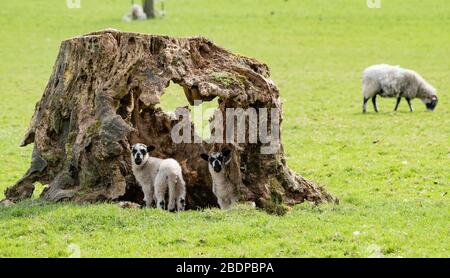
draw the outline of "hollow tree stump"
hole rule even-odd
[[[187,187],[187,208],[200,208],[218,205],[211,189],[211,181],[207,163],[201,160],[200,153],[219,149],[227,144],[203,143],[173,143],[170,133],[173,127],[182,121],[156,107],[170,81],[182,86],[190,105],[196,100],[209,101],[217,97],[220,111],[234,107],[281,108],[278,89],[271,80],[268,67],[258,61],[237,55],[217,46],[205,38],[179,38],[120,32],[113,30],[106,30],[63,41],[51,76],[42,98],[38,103],[22,146],[34,143],[31,166],[22,178],[4,192],[8,200],[18,201],[32,196],[35,181],[47,185],[40,197],[50,201],[70,200],[76,202],[114,201],[119,200],[142,202],[143,195],[131,172],[130,145],[139,142],[156,146],[156,151],[151,155],[163,158],[172,157],[181,163]],[[248,143],[227,145],[233,150],[230,165],[230,177],[240,195],[241,201],[254,201],[257,206],[269,212],[281,214],[286,211],[286,205],[293,205],[307,200],[316,203],[336,200],[321,187],[290,171],[286,164],[282,146],[273,154],[261,154],[262,143]]]

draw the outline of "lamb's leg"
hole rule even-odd
[[[146,204],[146,207],[151,207],[153,203],[154,199],[154,190],[153,185],[150,185],[144,193],[144,200]]]
[[[185,198],[183,197],[178,197],[177,200],[177,210],[180,211],[184,211],[185,209]]]
[[[185,185],[184,181],[183,181],[179,179],[177,185],[177,210],[180,211],[184,211],[185,209],[185,198],[186,194]]]
[[[411,99],[407,97],[406,98],[406,99],[408,103],[410,110],[410,112],[413,112],[414,111],[412,106],[411,103]]]
[[[363,97],[363,113],[366,113],[367,101],[368,103],[369,98],[367,98]]]
[[[155,185],[154,183],[155,189],[155,194],[157,205],[157,207],[164,210],[165,208],[165,195],[167,188],[167,183],[164,175],[160,175],[159,172],[155,178]]]
[[[374,108],[375,112],[378,112],[378,109],[376,101],[377,95],[375,95],[372,97],[372,101]]]
[[[166,179],[169,189],[169,194],[168,209],[170,212],[174,212],[176,208],[176,181],[172,180],[174,178],[170,179],[167,176]]]
[[[397,96],[397,100],[396,105],[394,111],[397,111],[399,104],[401,100],[401,99],[400,95],[398,98]]]

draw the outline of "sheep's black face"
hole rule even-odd
[[[226,160],[230,154],[231,151],[228,149],[224,149],[220,152],[216,152],[209,154],[211,155],[205,154],[201,154],[202,159],[208,161],[213,170],[218,173],[222,171],[223,167],[226,162]]]
[[[153,146],[146,146],[145,144],[141,144],[139,143],[132,146],[132,161],[138,166],[144,163],[145,163],[148,158],[148,153],[154,150],[156,148]]]
[[[435,108],[437,104],[438,100],[437,96],[433,96],[432,98],[425,103],[427,108],[429,111],[433,111]]]

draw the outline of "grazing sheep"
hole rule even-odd
[[[142,188],[144,193],[144,200],[149,208],[155,200],[158,208],[165,209],[165,195],[168,188],[169,192],[168,211],[182,211],[185,207],[185,198],[186,192],[184,178],[183,180],[181,167],[177,161],[173,159],[162,159],[149,156],[149,153],[156,148],[153,146],[147,146],[143,144],[136,144],[132,146],[132,169],[137,181]]]
[[[214,195],[218,198],[218,203],[221,209],[227,209],[229,208],[238,201],[238,196],[236,192],[236,189],[232,182],[229,180],[225,166],[230,162],[231,158],[229,158],[231,151],[226,148],[219,152],[214,152],[209,155],[205,153],[201,154],[201,158],[209,162],[209,171],[211,175],[213,183],[212,188]]]
[[[133,2],[131,9],[131,14],[126,15],[123,17],[123,21],[130,22],[128,21],[135,20],[145,20],[147,19],[147,15],[146,14],[143,10],[142,6],[138,4],[134,4]]]
[[[396,97],[397,99],[396,105],[394,111],[396,111],[399,105],[401,98],[403,97],[407,100],[411,113],[413,109],[411,105],[411,100],[415,98],[421,99],[429,111],[433,111],[437,104],[438,100],[436,93],[436,89],[417,73],[412,70],[404,69],[398,66],[394,66],[382,64],[383,65],[374,65],[365,69],[363,76],[362,86],[363,98],[363,112],[366,112],[367,101],[372,98],[373,105],[376,112],[378,111],[376,100],[377,95],[384,97]]]

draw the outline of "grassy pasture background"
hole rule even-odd
[[[374,256],[397,257],[450,257],[450,209],[448,192],[450,187],[450,4],[447,0],[382,0],[382,9],[368,9],[365,0],[214,0],[165,0],[167,16],[150,21],[123,23],[120,18],[129,10],[129,0],[82,0],[82,9],[68,9],[64,0],[1,1],[0,15],[0,199],[4,197],[3,191],[25,173],[30,161],[31,147],[18,148],[33,113],[35,104],[40,98],[50,74],[62,40],[93,31],[110,27],[128,31],[179,36],[205,36],[236,53],[257,58],[270,66],[273,79],[279,86],[284,103],[283,139],[289,166],[299,173],[324,185],[342,201],[339,206],[302,204],[295,207],[283,218],[241,207],[225,212],[217,210],[193,211],[171,214],[155,210],[122,210],[113,205],[103,204],[80,206],[69,204],[47,204],[31,200],[9,208],[0,208],[0,257],[20,256],[63,257],[70,255],[69,243],[79,246],[82,256],[130,257],[134,256],[157,257],[189,256],[268,257],[361,257]],[[376,63],[398,64],[417,70],[437,88],[440,100],[435,113],[427,113],[419,100],[412,101],[416,111],[410,114],[405,101],[400,104],[400,111],[393,113],[395,99],[379,99],[380,113],[374,114],[371,104],[367,115],[361,113],[362,99],[360,89],[361,72],[367,66]],[[164,98],[163,108],[186,103],[179,88],[170,86]]]

